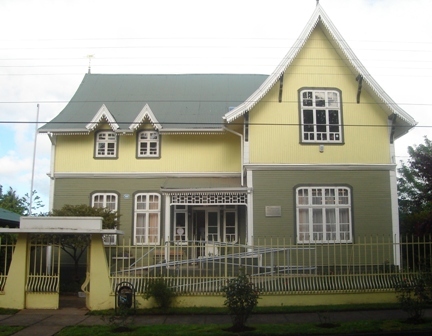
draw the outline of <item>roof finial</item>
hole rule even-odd
[[[88,68],[88,74],[92,73],[91,72],[91,59],[95,56],[93,55],[87,55],[88,61],[89,59]]]
[[[319,4],[319,0],[316,0],[316,6],[320,5]]]

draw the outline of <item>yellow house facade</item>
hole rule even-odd
[[[341,244],[348,247],[356,243],[356,236],[373,235],[390,235],[398,239],[398,225],[394,141],[415,125],[415,121],[393,101],[370,75],[351,50],[319,3],[296,43],[271,75],[226,74],[186,75],[123,75],[87,74],[70,103],[50,122],[39,129],[39,133],[47,133],[52,142],[51,208],[59,208],[65,204],[85,204],[117,210],[121,215],[120,228],[134,245],[161,246],[166,240],[184,244],[193,241],[253,244],[255,240],[265,236],[288,237],[301,247],[305,244]],[[107,238],[106,244],[116,244],[115,240]]]

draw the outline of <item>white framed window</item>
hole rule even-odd
[[[96,134],[95,149],[95,157],[114,158],[117,156],[117,136],[115,132],[109,131],[101,131]]]
[[[134,244],[138,245],[153,244],[159,244],[160,240],[160,212],[161,204],[160,195],[155,193],[140,193],[135,195],[134,204]]]
[[[114,193],[96,193],[92,195],[92,207],[97,208],[106,208],[110,210],[111,211],[117,211],[118,207],[118,195]],[[105,245],[116,245],[117,241],[117,235],[103,235],[103,241]]]
[[[186,242],[188,239],[188,216],[187,207],[184,205],[176,205],[175,207],[174,222],[174,238],[175,242]]]
[[[341,96],[340,92],[336,90],[313,89],[308,89],[300,91],[301,123],[301,141],[304,143],[342,143],[341,101]]]
[[[297,242],[300,243],[352,243],[351,190],[347,187],[318,187],[300,187],[296,189],[296,208]]]
[[[137,156],[140,157],[158,157],[159,155],[159,133],[155,131],[142,131],[138,133],[138,144],[137,149],[138,151]]]
[[[223,232],[224,230],[223,238],[224,242],[237,242],[238,234],[238,227],[237,210],[235,206],[227,206],[223,213],[224,227]]]

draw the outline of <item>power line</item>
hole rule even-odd
[[[339,126],[346,127],[360,127],[383,128],[390,128],[394,127],[399,128],[431,128],[432,125],[417,125],[413,126],[391,125],[364,124],[342,124]],[[37,122],[35,121],[0,121],[0,124],[33,124],[37,123],[42,124],[46,123],[53,124],[76,124],[80,124],[85,125],[89,124],[89,121],[71,121],[65,122],[45,121],[47,122],[41,121]],[[159,121],[160,124],[181,125],[193,125],[200,126],[198,125],[217,126],[226,126],[226,124],[222,122],[189,122],[167,121]],[[249,123],[248,126],[296,126],[294,127],[304,126],[304,124],[298,123]],[[121,121],[115,121],[119,125],[125,125],[129,126],[135,124],[141,124],[141,122]],[[233,122],[228,124],[234,126],[239,125],[243,125],[243,123],[237,123]],[[318,125],[316,124],[307,124],[310,125]]]
[[[224,100],[174,100],[176,99],[168,100],[158,100],[153,99],[149,100],[87,100],[83,101],[79,100],[39,100],[17,101],[0,101],[0,104],[58,104],[69,103],[73,104],[78,103],[101,103],[99,104],[108,103],[175,103],[220,103],[224,102],[229,103]],[[382,102],[362,102],[361,105],[375,105],[416,106],[432,106],[432,103],[416,103],[402,102],[390,104]],[[290,101],[286,100],[281,102],[275,101],[267,101],[263,99],[259,101],[264,103],[285,104],[298,104],[298,100]],[[359,105],[356,101],[344,101],[343,104],[346,105]],[[244,100],[245,103],[258,102],[251,100]]]

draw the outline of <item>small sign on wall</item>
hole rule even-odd
[[[280,217],[281,215],[281,206],[267,206],[266,205],[265,210],[266,217]]]

